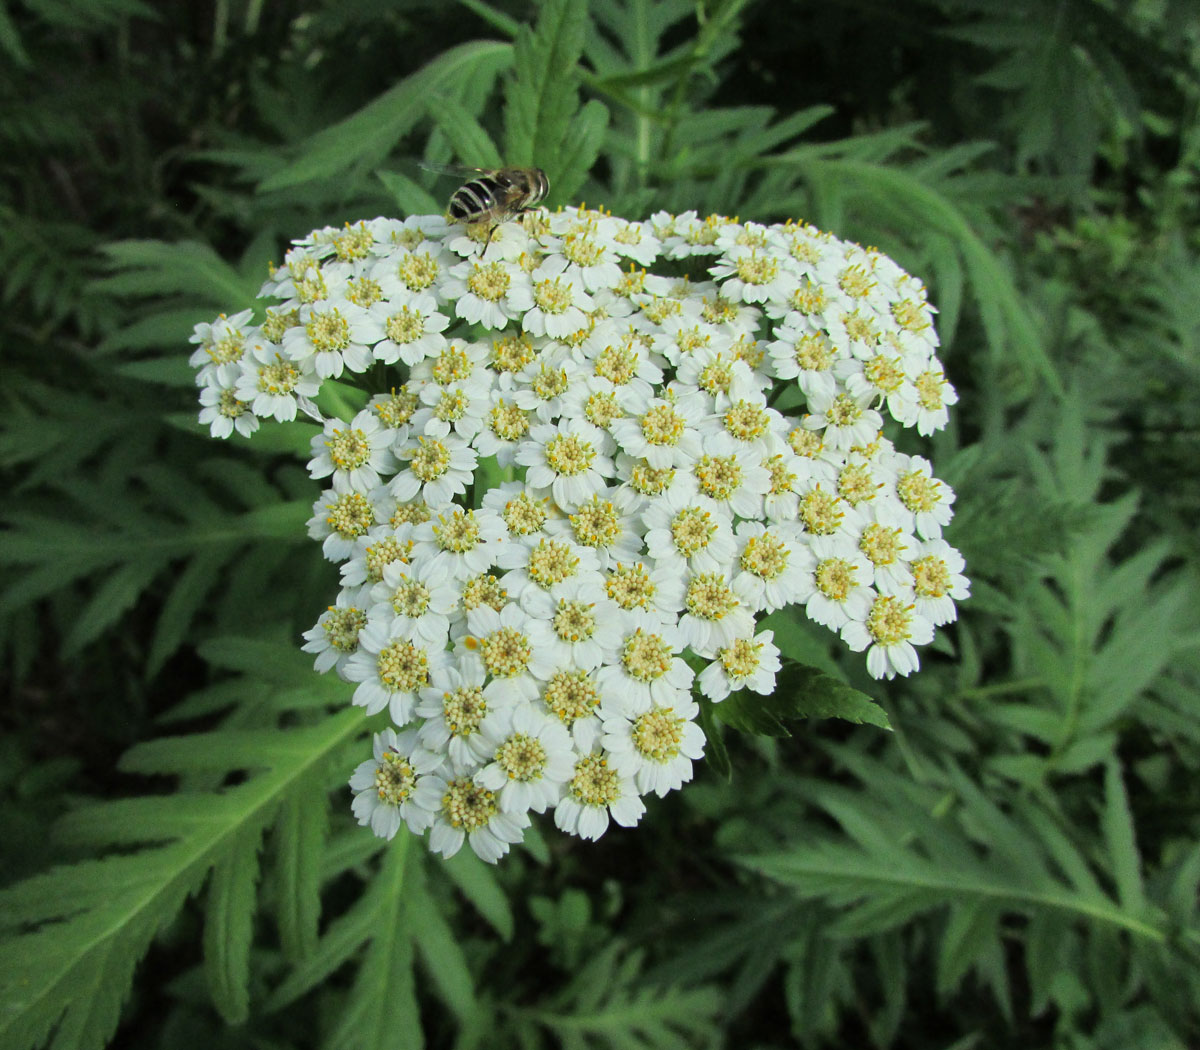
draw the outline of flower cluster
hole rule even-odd
[[[256,325],[249,311],[198,326],[194,338],[203,420],[216,436],[253,433],[261,419],[294,420],[299,409],[322,421],[308,470],[328,486],[315,504],[309,533],[341,568],[342,592],[304,638],[318,666],[356,684],[352,702],[392,720],[351,780],[357,819],[389,838],[404,824],[448,857],[467,841],[479,856],[494,862],[548,809],[560,830],[588,838],[641,819],[644,794],[662,795],[689,780],[705,744],[693,690],[716,702],[739,690],[771,693],[781,656],[761,617],[791,605],[865,655],[872,676],[907,675],[919,666],[915,646],[927,643],[968,593],[961,555],[941,538],[955,495],[923,458],[899,452],[883,433],[885,416],[924,435],[944,426],[956,396],[937,361],[933,312],[922,286],[887,257],[799,223],[766,226],[686,213],[630,222],[601,211],[572,208],[531,212],[494,230],[423,216],[318,230],[294,246],[262,291],[275,302]],[[367,375],[375,391],[351,420],[323,419],[313,403],[324,380]]]

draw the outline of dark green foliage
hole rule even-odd
[[[5,741],[1,748],[0,1045],[7,1047],[495,1047],[639,1050],[662,1047],[1181,1050],[1200,1043],[1200,621],[1196,609],[1200,349],[1200,37],[1191,0],[942,0],[804,5],[756,0],[502,0],[180,4],[0,2],[0,336],[3,370],[0,650],[5,658]],[[446,864],[403,836],[386,845],[353,823],[344,786],[374,727],[297,647],[331,593],[335,573],[303,531],[316,494],[303,469],[314,427],[301,421],[218,447],[197,424],[187,341],[195,322],[251,305],[268,263],[314,226],[442,208],[450,189],[416,166],[416,157],[470,165],[539,164],[550,174],[553,204],[587,200],[633,218],[692,208],[772,222],[791,215],[883,249],[931,284],[950,376],[963,397],[948,429],[920,447],[959,494],[949,538],[965,552],[974,595],[911,680],[875,683],[827,632],[786,611],[769,618],[787,665],[773,697],[741,694],[702,708],[709,756],[695,783],[594,845],[532,836],[496,869],[465,852]],[[350,410],[352,393],[330,387],[327,412]]]

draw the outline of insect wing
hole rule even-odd
[[[437,164],[420,160],[419,166],[424,169],[437,174],[465,178],[470,178],[491,174],[494,169],[445,164]]]

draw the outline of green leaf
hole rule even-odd
[[[1144,909],[1147,904],[1141,872],[1141,859],[1137,844],[1129,801],[1119,763],[1112,758],[1105,767],[1105,805],[1100,817],[1121,905],[1136,911]]]
[[[274,872],[275,910],[284,955],[293,963],[311,957],[316,950],[321,909],[320,892],[321,860],[324,854],[328,823],[328,795],[320,778],[314,776],[302,789],[295,792],[283,804],[275,830]]]
[[[430,115],[451,145],[461,164],[474,167],[489,168],[503,167],[504,163],[496,146],[486,131],[466,108],[450,97],[437,97],[429,101]]]
[[[698,722],[706,737],[705,758],[711,769],[727,783],[731,782],[733,773],[732,764],[720,729],[716,723],[717,706],[706,697],[701,696],[697,699],[700,710]]]
[[[842,682],[812,667],[788,662],[780,673],[774,692],[766,697],[743,689],[713,707],[715,717],[734,728],[766,736],[785,737],[790,735],[785,723],[792,720],[811,718],[839,718],[858,724],[869,724],[891,730],[886,712],[867,696]]]
[[[336,1050],[392,1050],[400,1046],[408,1050],[422,1050],[424,1043],[414,979],[413,909],[409,900],[407,875],[413,836],[402,830],[386,849],[383,868],[374,876],[380,903],[370,945],[328,1040],[328,1045]]]
[[[544,167],[552,187],[560,176],[561,166],[556,162],[578,105],[577,86],[579,78],[578,62],[582,51],[587,22],[587,4],[581,0],[546,0],[541,9],[536,28],[522,27],[517,36],[514,57],[514,75],[507,85],[505,116],[507,161],[514,165]]]
[[[205,914],[204,947],[205,970],[214,1004],[228,1024],[241,1024],[249,1017],[249,960],[253,916],[256,904],[255,889],[259,874],[258,851],[261,839],[261,827],[246,826],[234,837],[228,855],[216,864],[210,882]]]
[[[492,927],[503,941],[508,942],[513,938],[515,931],[515,921],[508,897],[499,884],[494,868],[481,861],[472,851],[463,849],[443,863],[444,870],[469,902]]]
[[[381,170],[376,172],[376,176],[396,202],[401,212],[410,215],[418,215],[441,214],[444,210],[444,204],[439,202],[422,187],[409,177],[399,172]]]
[[[352,115],[312,136],[303,146],[299,157],[261,182],[257,191],[264,193],[288,189],[316,180],[329,179],[358,165],[368,165],[382,159],[427,112],[428,102],[463,80],[487,84],[512,63],[513,45],[494,41],[477,41],[459,45],[448,50]]]
[[[551,201],[568,201],[586,178],[600,153],[609,121],[609,112],[606,106],[595,100],[587,102],[572,121],[562,145],[556,180],[551,189]]]

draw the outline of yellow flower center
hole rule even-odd
[[[425,319],[419,311],[412,310],[407,306],[402,306],[399,311],[390,315],[385,324],[387,338],[397,344],[407,344],[419,338],[424,334],[425,326]]]
[[[450,781],[441,801],[442,812],[451,826],[468,834],[484,828],[498,811],[494,793],[476,785],[470,776],[461,776]]]
[[[579,559],[572,554],[570,546],[564,542],[543,539],[531,553],[528,572],[531,580],[545,590],[576,574]]]
[[[376,792],[380,801],[388,805],[398,806],[409,800],[415,790],[416,773],[410,762],[398,753],[389,750],[382,753],[380,765],[376,769],[374,781]]]
[[[439,523],[433,527],[435,540],[441,550],[456,553],[462,553],[472,550],[479,542],[480,534],[478,525],[471,510],[460,511],[454,510],[449,521],[443,516],[439,516]]]
[[[382,683],[390,692],[412,692],[428,684],[428,657],[424,650],[405,640],[401,639],[384,646],[378,657],[378,672]]]
[[[486,264],[474,264],[467,282],[468,289],[479,298],[489,302],[497,302],[506,295],[511,283],[511,277],[505,268],[498,262]]]
[[[656,589],[656,587],[644,565],[638,563],[627,566],[620,564],[606,578],[605,586],[608,597],[626,611],[637,608],[648,609]]]
[[[631,739],[636,750],[647,759],[657,762],[668,762],[679,754],[686,719],[673,714],[673,708],[659,708],[638,716],[631,727]]]
[[[560,670],[552,675],[544,691],[543,699],[549,710],[568,727],[576,720],[589,716],[600,704],[600,695],[589,679],[589,672],[581,670]]]
[[[363,494],[356,492],[341,494],[328,507],[329,513],[326,520],[332,531],[345,539],[353,539],[366,533],[371,526],[375,524],[375,516],[370,503]]]
[[[313,311],[305,327],[309,340],[317,352],[337,352],[345,350],[350,344],[350,324],[335,307],[327,311]]]
[[[645,632],[638,627],[634,633],[627,638],[622,649],[622,662],[630,676],[641,682],[650,682],[662,677],[670,670],[672,658],[671,648],[656,634]]]
[[[508,779],[525,783],[541,780],[548,757],[544,746],[537,738],[520,733],[514,733],[497,748],[495,760],[504,771]]]
[[[890,595],[880,595],[875,598],[866,621],[866,629],[876,643],[886,646],[897,644],[908,639],[911,635],[910,629],[913,606],[904,604],[901,599]]]
[[[479,649],[487,671],[494,676],[508,678],[514,677],[524,672],[527,668],[532,655],[532,647],[527,637],[515,628],[502,627],[479,642]]]
[[[596,455],[591,443],[575,434],[558,434],[545,445],[545,454],[547,462],[551,469],[563,476],[577,476],[586,472],[590,467]]]
[[[598,753],[593,753],[583,757],[577,761],[574,774],[568,786],[571,795],[579,804],[597,807],[606,807],[620,798],[620,779],[617,773],[609,767],[606,759]]]
[[[857,584],[854,564],[842,558],[830,558],[822,561],[817,565],[814,576],[816,585],[823,595],[833,601],[842,601],[846,599]]]
[[[711,514],[697,507],[688,507],[676,514],[671,523],[670,528],[675,547],[684,557],[688,557],[707,547],[717,530],[717,523],[711,520]]]

